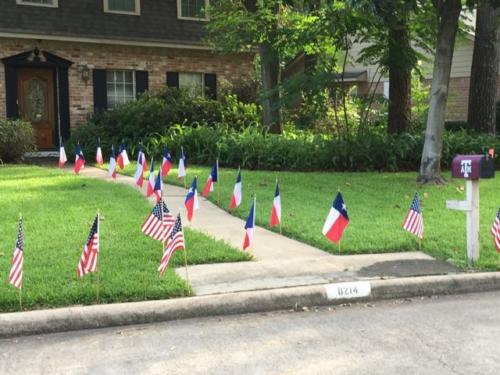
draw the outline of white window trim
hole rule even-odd
[[[52,0],[52,4],[48,4],[34,3],[29,2],[29,0],[16,0],[16,4],[21,5],[32,6],[47,7],[54,8],[58,8],[58,1],[60,0]]]
[[[205,2],[205,16],[204,18],[190,17],[183,17],[182,14],[182,6],[181,1],[183,0],[177,0],[177,13],[178,19],[185,20],[197,21],[204,22],[208,22],[209,20],[208,14],[207,12],[209,4],[209,0],[204,0]]]
[[[103,0],[104,12],[107,13],[121,14],[128,15],[133,15],[140,16],[141,12],[141,4],[140,0],[135,0],[135,12],[122,11],[110,10],[109,7],[109,0]]]

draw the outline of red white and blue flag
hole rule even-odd
[[[112,179],[116,179],[117,174],[116,165],[116,160],[114,147],[112,144],[112,147],[109,164],[108,169],[108,176],[114,178]]]
[[[67,162],[67,158],[64,146],[62,139],[60,141],[60,148],[59,159],[59,163],[58,161],[59,168],[63,168],[66,162]]]
[[[167,147],[164,147],[163,152],[163,158],[161,167],[162,177],[164,177],[165,178],[168,174],[170,170],[172,165],[172,161],[170,152],[168,151]]]
[[[232,209],[236,208],[241,204],[242,198],[242,187],[241,176],[241,172],[242,171],[238,170],[238,173],[232,196],[229,207]]]
[[[166,245],[164,251],[158,270],[162,276],[168,266],[170,260],[174,253],[178,250],[185,249],[185,243],[182,225],[180,215],[179,213],[174,224],[171,232],[168,237],[166,241]]]
[[[18,226],[18,233],[15,248],[13,255],[12,262],[12,266],[9,275],[8,282],[12,285],[17,288],[22,288],[23,271],[24,253],[24,246],[23,221],[21,217]]]
[[[420,200],[418,192],[416,192],[409,210],[403,224],[403,229],[415,235],[420,239],[424,238],[423,237],[424,229],[423,217],[421,208],[420,204]]]
[[[185,199],[185,205],[187,213],[187,218],[191,223],[193,216],[195,210],[199,209],[199,206],[197,188],[197,177],[195,177],[192,182],[190,189],[189,189]]]
[[[102,165],[104,162],[101,148],[100,141],[101,140],[98,140],[96,154],[96,162],[98,165]]]
[[[218,168],[218,161],[216,161],[216,162],[213,166],[203,190],[201,194],[205,198],[209,193],[214,191],[214,185],[218,180],[219,169]]]
[[[84,157],[80,144],[78,143],[76,147],[76,152],[74,170],[74,171],[77,175],[83,167],[84,168],[85,161]]]
[[[121,170],[122,169],[123,170],[125,166],[129,165],[130,163],[126,149],[125,145],[122,143],[119,148],[117,159],[117,163]]]
[[[155,185],[154,168],[154,162],[152,159],[150,169],[147,186],[146,191],[146,197],[149,197],[154,194],[155,188],[154,190]]]
[[[137,162],[137,167],[136,172],[134,177],[136,185],[138,185],[141,189],[143,185],[144,175],[145,172],[148,168],[146,157],[142,149],[140,149],[139,152]]]
[[[95,272],[97,268],[97,261],[99,250],[99,215],[96,215],[82,253],[80,261],[77,267],[77,276],[80,278],[88,273]]]
[[[277,180],[276,182],[275,194],[274,196],[272,209],[270,221],[270,227],[274,227],[281,223],[281,199],[279,185]]]
[[[500,252],[500,208],[497,213],[497,215],[494,222],[492,226],[491,233],[492,233],[494,242],[497,252]]]
[[[170,234],[175,223],[175,219],[169,210],[167,206],[163,200],[160,200],[153,208],[150,214],[146,219],[144,223],[141,228],[141,231],[146,235],[156,240],[160,241],[165,242]]]
[[[184,153],[183,147],[181,147],[181,156],[179,159],[178,175],[177,178],[182,178],[186,176],[187,162],[186,157]]]
[[[243,244],[243,250],[245,250],[252,245],[253,241],[253,237],[255,225],[256,207],[256,199],[254,196],[254,201],[250,210],[250,212],[245,225],[245,236]]]
[[[156,198],[156,203],[158,203],[161,199],[162,197],[163,183],[161,175],[161,170],[158,170],[157,177],[155,183],[154,190],[154,194]]]
[[[335,243],[339,242],[342,236],[345,229],[349,223],[349,219],[347,209],[343,199],[342,195],[339,191],[336,197],[330,210],[329,214],[323,227],[322,233],[330,240]]]

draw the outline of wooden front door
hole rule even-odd
[[[18,101],[19,115],[22,119],[31,123],[34,127],[38,149],[50,149],[54,148],[54,134],[55,126],[54,103],[54,75],[53,70],[40,68],[26,68],[18,70],[17,78],[18,88]]]

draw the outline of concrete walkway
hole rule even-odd
[[[317,284],[339,281],[446,274],[459,272],[456,268],[445,262],[436,260],[421,252],[411,252],[361,255],[335,256],[311,246],[278,234],[257,226],[254,233],[254,244],[250,251],[256,261],[188,266],[190,283],[196,295],[201,295]],[[214,238],[225,241],[237,249],[241,249],[244,235],[244,221],[229,214],[212,203],[200,197],[200,209],[194,213],[193,223],[189,223],[185,217],[184,202],[186,189],[171,185],[164,185],[164,198],[172,212],[181,211],[185,226],[205,233]],[[87,167],[80,172],[82,176],[112,181],[102,169]],[[137,189],[132,177],[118,175],[115,182],[125,184]],[[178,270],[178,276],[185,277],[184,270]]]

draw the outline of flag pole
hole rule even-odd
[[[187,190],[186,177],[186,171],[185,158],[183,148],[183,146],[181,146],[181,158],[183,159],[184,173],[183,179],[184,183],[185,190],[186,188]]]
[[[418,240],[419,251],[421,251],[422,247],[422,240],[420,237]]]
[[[22,283],[18,289],[19,299],[20,312],[21,310],[22,312]],[[19,221],[23,220],[22,219],[22,215],[23,214],[19,213]],[[23,245],[23,250],[21,251],[24,251],[24,247]],[[24,253],[23,256],[24,258]],[[22,270],[21,271],[22,273]]]
[[[280,214],[279,222],[279,232],[281,236],[282,234],[282,214],[281,216]],[[280,212],[281,215],[281,208],[282,208],[281,203],[281,190],[280,193]],[[278,186],[278,178],[276,175],[276,186]]]
[[[341,253],[341,241],[339,238],[338,245],[338,254],[340,257]]]
[[[217,199],[219,207],[221,203],[220,196],[220,186],[221,188],[220,180],[219,163],[218,159],[216,159],[217,177]]]
[[[100,298],[100,274],[98,264],[99,257],[97,257],[96,262],[96,280],[97,286],[96,290],[97,304],[99,304]],[[97,219],[98,233],[99,237],[100,237],[99,228],[100,230],[100,212],[98,208],[97,213]],[[99,246],[100,248],[101,243],[101,239],[99,238]]]

